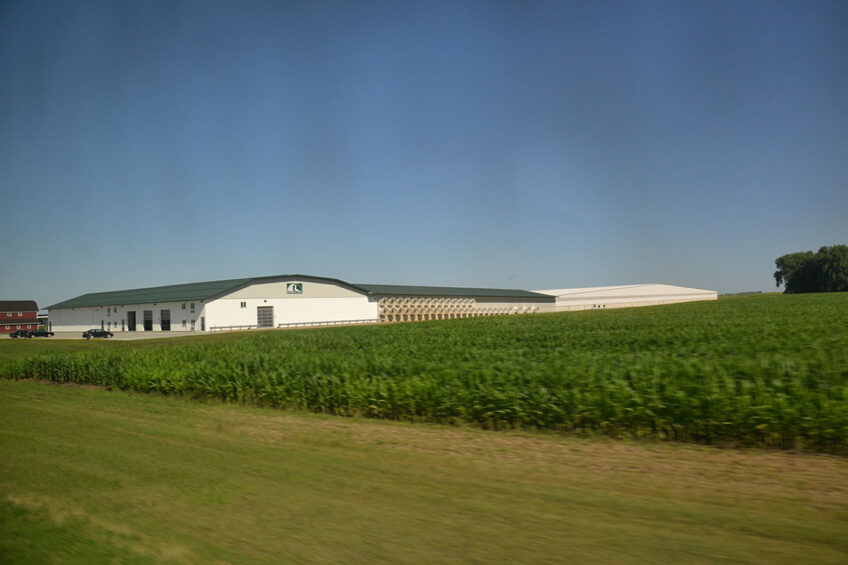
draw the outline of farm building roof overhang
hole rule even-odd
[[[253,284],[286,280],[311,281],[335,284],[369,296],[417,296],[467,298],[520,300],[544,303],[556,301],[553,296],[523,290],[507,289],[369,284],[352,284],[339,279],[307,275],[294,274],[221,280],[85,294],[47,307],[47,309],[60,309],[93,307],[117,305],[188,301],[208,301]]]

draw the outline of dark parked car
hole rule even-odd
[[[29,332],[29,336],[27,336],[31,338],[36,337],[50,337],[54,336],[54,332],[52,332],[44,330],[33,330]]]
[[[28,338],[30,337],[29,332],[28,330],[18,330],[9,334],[10,339],[11,338]]]
[[[97,329],[90,329],[82,334],[83,339],[97,338],[102,337],[104,338],[113,337],[113,333],[108,331]]]

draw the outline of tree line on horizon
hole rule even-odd
[[[837,292],[848,291],[848,245],[835,245],[830,247],[822,246],[817,253],[810,251],[790,253],[777,258],[775,262],[777,269],[774,274],[777,287],[784,285],[784,293]]]

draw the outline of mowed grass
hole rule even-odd
[[[570,433],[655,438],[711,444],[775,447],[848,454],[848,293],[823,295],[759,296],[647,308],[457,320],[376,326],[264,332],[137,345],[92,347],[78,353],[50,352],[51,344],[41,343],[44,353],[0,364],[0,375],[109,386],[113,388],[342,415],[437,423],[468,423],[492,429],[543,429]]]
[[[495,563],[846,563],[848,555],[848,460],[838,457],[706,448],[664,443],[635,444],[563,437],[555,434],[499,432],[267,410],[40,382],[0,380],[0,563]]]
[[[106,339],[85,340],[79,339],[45,338],[21,339],[12,339],[0,336],[0,366],[8,362],[22,359],[41,354],[69,354],[102,350],[109,351],[116,350],[179,347],[190,344],[203,343],[229,342],[251,337],[251,332],[229,332],[204,335],[194,335],[173,337],[141,339],[129,341]]]

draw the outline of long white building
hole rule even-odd
[[[555,297],[555,311],[568,311],[590,309],[596,309],[646,306],[717,299],[717,292],[714,291],[662,284],[635,284],[629,285],[543,290],[538,290],[534,292]]]
[[[53,331],[83,331],[93,328],[100,328],[114,332],[129,331],[209,331],[339,323],[397,322],[554,311],[556,297],[522,290],[448,287],[353,284],[336,279],[304,275],[279,275],[274,276],[214,281],[86,294],[49,306],[49,322]]]

